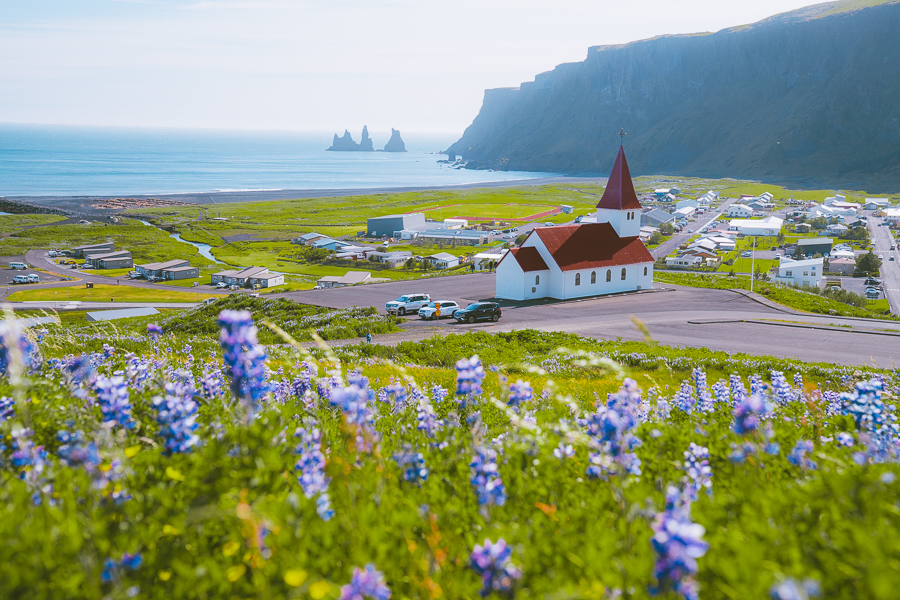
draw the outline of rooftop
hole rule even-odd
[[[620,238],[610,223],[592,223],[588,224],[548,227],[534,230],[551,254],[559,267],[564,271],[653,262],[653,258],[638,237],[630,237]]]
[[[639,210],[642,208],[634,189],[624,152],[624,148],[620,145],[616,159],[606,187],[597,208],[628,210],[635,209]]]

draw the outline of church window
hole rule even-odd
[[[540,283],[540,277],[541,276],[537,275],[535,277],[535,285],[539,285]]]
[[[626,268],[623,268],[621,272],[621,280],[625,280],[626,278]]]
[[[596,282],[596,273],[595,271],[591,273],[591,284],[595,284]]]
[[[576,273],[575,278],[575,284],[576,286],[580,285],[581,280],[580,273]]]
[[[648,269],[645,265],[643,275],[646,276],[648,275]]]
[[[611,270],[607,270],[606,277],[606,282],[611,282]]]

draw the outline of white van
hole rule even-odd
[[[9,262],[9,267],[14,270],[23,270],[27,269],[27,265],[25,263],[19,262]]]
[[[27,275],[16,275],[13,279],[13,283],[16,284],[25,284],[30,283],[29,279]]]
[[[35,274],[28,274],[27,276],[29,283],[40,283],[39,275]]]

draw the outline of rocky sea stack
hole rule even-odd
[[[333,139],[333,143],[331,147],[327,148],[327,151],[374,151],[373,143],[368,133],[367,126],[363,126],[361,142],[358,144],[354,142],[350,133],[346,129],[343,136],[339,138],[336,133]]]
[[[386,152],[406,152],[405,144],[402,139],[399,131],[392,128],[392,132],[391,137],[387,144],[385,145],[384,150]]]

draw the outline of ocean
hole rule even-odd
[[[0,124],[0,196],[109,196],[240,191],[358,189],[397,187],[433,187],[548,177],[550,173],[477,171],[453,168],[437,162],[447,157],[436,153],[454,143],[456,135],[402,133],[408,153],[360,152],[326,152],[332,141],[333,133],[163,130]],[[376,149],[384,146],[391,134],[371,131]],[[351,132],[358,143],[361,132]]]

